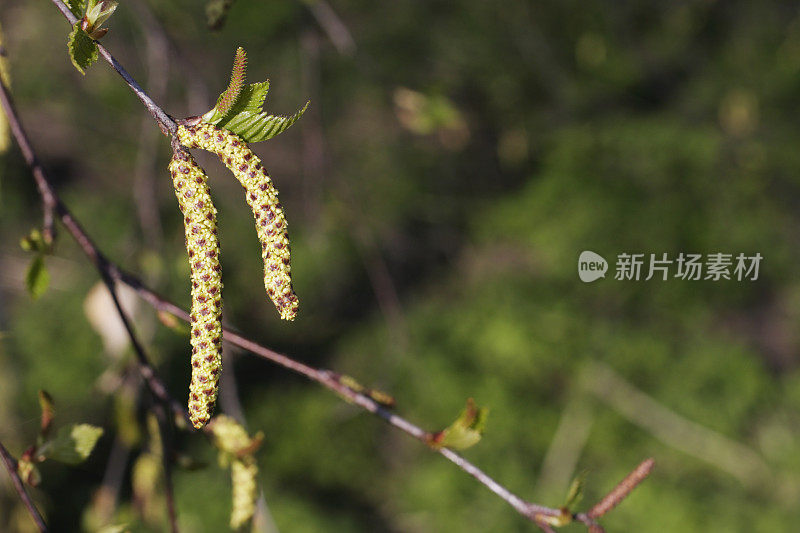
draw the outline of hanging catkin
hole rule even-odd
[[[199,429],[207,423],[213,410],[218,390],[218,381],[221,365],[221,294],[222,286],[219,261],[219,248],[216,223],[216,210],[212,202],[205,173],[185,150],[176,150],[169,165],[169,169],[180,208],[184,216],[186,244],[191,271],[192,295],[191,321],[192,371],[188,406],[191,423]]]
[[[295,318],[298,308],[298,298],[293,292],[291,280],[290,251],[286,220],[281,205],[278,200],[278,193],[259,159],[242,139],[229,131],[202,122],[194,125],[178,126],[178,138],[183,145],[190,148],[199,148],[216,153],[222,161],[234,174],[246,190],[246,199],[254,214],[258,236],[262,247],[262,258],[264,262],[264,284],[267,292],[283,319],[291,320]]]
[[[232,480],[232,510],[230,520],[231,529],[238,530],[247,525],[253,517],[259,492],[257,483],[258,467],[253,454],[260,444],[263,435],[259,434],[253,437],[249,435],[241,424],[231,417],[222,414],[216,416],[209,425],[215,444],[220,451],[220,464],[226,464],[230,461]]]

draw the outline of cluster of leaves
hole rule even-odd
[[[98,52],[97,41],[108,32],[108,28],[100,27],[111,17],[119,3],[115,0],[66,0],[70,11],[79,19],[75,24],[68,38],[68,50],[72,63],[81,74],[85,74],[85,69],[98,60]]]
[[[34,227],[29,234],[20,240],[20,245],[23,250],[34,253],[34,257],[29,265],[25,278],[25,284],[29,293],[34,299],[40,297],[46,290],[50,281],[50,277],[45,265],[45,257],[51,253],[53,244],[52,236]]]
[[[476,406],[473,399],[469,398],[464,409],[453,423],[445,429],[432,434],[429,439],[429,444],[435,448],[440,448],[445,447],[460,450],[466,449],[476,444],[481,438],[484,432],[489,410],[485,407],[480,407]]]
[[[26,449],[18,461],[18,472],[21,478],[29,485],[35,487],[41,482],[41,476],[37,465],[49,459],[69,465],[79,464],[88,458],[103,433],[103,429],[89,424],[72,424],[60,428],[55,435],[51,437],[51,427],[55,417],[54,401],[45,391],[39,391],[39,402],[41,410],[40,429],[35,444]]]
[[[203,115],[202,120],[217,127],[226,129],[239,136],[247,143],[265,141],[285,131],[299,119],[307,109],[309,102],[291,116],[271,115],[262,110],[269,88],[269,81],[247,84],[246,79],[247,62],[245,50],[240,47],[236,53],[229,83],[225,91],[221,93],[214,108]]]

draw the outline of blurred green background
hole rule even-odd
[[[237,0],[223,29],[209,32],[201,2],[126,0],[111,19],[104,43],[167,111],[177,117],[205,113],[225,85],[236,46],[248,50],[250,81],[272,80],[267,110],[289,114],[311,98],[308,114],[285,134],[255,147],[278,186],[290,225],[294,284],[303,305],[295,323],[283,323],[263,293],[258,242],[239,186],[216,160],[197,155],[209,172],[219,214],[226,320],[250,337],[311,364],[336,369],[397,397],[399,413],[432,431],[448,425],[470,397],[491,410],[484,440],[464,454],[523,498],[560,506],[573,476],[587,468],[587,506],[648,455],[658,462],[650,479],[603,521],[609,532],[790,531],[800,518],[800,231],[800,10],[788,2],[457,2],[273,1]],[[38,432],[37,389],[49,390],[57,402],[57,425],[86,420],[107,429],[90,460],[76,467],[45,463],[35,497],[56,531],[95,530],[102,522],[127,523],[133,531],[164,531],[163,500],[146,473],[146,399],[130,369],[132,358],[89,264],[65,233],[46,262],[52,280],[47,292],[34,302],[23,286],[30,258],[17,242],[41,221],[41,207],[30,175],[13,143],[0,162],[0,439],[18,457]],[[444,532],[531,531],[536,527],[443,458],[315,385],[255,357],[230,350],[220,406],[266,437],[258,458],[265,505],[258,531]],[[190,299],[181,221],[166,169],[170,146],[131,92],[105,63],[81,76],[70,64],[65,47],[68,25],[50,2],[3,0],[0,13],[17,105],[36,148],[65,200],[108,256],[184,306]],[[176,468],[175,483],[183,532],[225,531],[228,524],[230,482],[203,435],[180,434],[175,444],[184,461],[207,462],[206,469]],[[763,257],[758,281],[614,281],[614,260],[619,253],[760,253]],[[131,297],[139,331],[174,396],[184,401],[189,375],[187,333],[166,328],[146,305]],[[32,530],[4,473],[0,477],[0,531]],[[584,285],[575,268],[582,250],[594,250],[612,263],[606,279]]]

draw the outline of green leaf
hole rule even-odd
[[[35,299],[42,295],[45,291],[49,284],[49,274],[44,264],[44,257],[40,254],[34,258],[29,267],[25,279],[26,287],[30,295]]]
[[[563,508],[571,509],[581,501],[585,485],[585,481],[588,473],[588,471],[584,470],[579,473],[573,480],[571,484]]]
[[[86,8],[86,0],[66,0],[65,2],[74,16],[80,19],[85,12]]]
[[[53,440],[48,442],[41,448],[40,452],[44,457],[68,464],[77,464],[83,461],[90,455],[98,440],[103,433],[103,429],[89,424],[77,424],[61,428]]]
[[[250,143],[263,141],[271,138],[283,132],[296,122],[303,114],[307,108],[310,102],[307,102],[304,107],[291,116],[269,115],[265,112],[245,111],[234,116],[228,120],[220,121],[217,125],[230,131],[242,137],[245,142]]]
[[[467,402],[465,409],[461,412],[458,418],[447,428],[437,433],[433,434],[428,443],[435,448],[440,448],[445,447],[458,450],[462,450],[470,447],[476,444],[481,438],[485,428],[486,420],[488,416],[488,408],[477,407],[471,397]]]
[[[20,240],[20,245],[23,250],[28,251],[33,251],[41,253],[45,253],[50,249],[45,241],[44,236],[40,230],[34,227],[29,234]]]
[[[240,97],[227,115],[232,116],[246,111],[261,112],[264,102],[269,91],[270,84],[268,80],[267,81],[251,84],[244,88]]]
[[[228,112],[223,114],[219,109],[219,104],[203,116],[203,120],[208,123],[216,125],[223,120],[228,120],[235,115],[247,111],[260,112],[269,90],[269,81],[265,81],[248,85],[242,89],[241,93],[234,104]]]
[[[264,141],[281,133],[287,129],[303,115],[310,102],[306,103],[304,107],[291,116],[270,115],[261,110],[269,90],[269,81],[262,82],[245,85],[246,69],[246,58],[244,50],[240,47],[237,51],[228,88],[219,96],[215,107],[202,116],[203,121],[228,130],[240,136],[247,143]]]
[[[80,29],[80,21],[75,24],[73,31],[69,34],[68,43],[68,51],[73,64],[78,71],[85,75],[85,69],[87,68],[98,59],[98,50],[97,45],[86,32]]]
[[[94,6],[90,6],[86,13],[86,18],[90,27],[97,30],[114,12],[118,6],[118,2],[115,0],[104,0]]]
[[[236,52],[229,83],[225,91],[221,93],[214,108],[219,115],[223,116],[227,115],[237,101],[245,85],[247,64],[246,53],[243,48],[239,47]]]

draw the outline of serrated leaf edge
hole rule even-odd
[[[87,68],[97,61],[98,55],[97,43],[82,29],[80,27],[80,20],[73,26],[73,30],[68,37],[68,52],[73,65],[81,74],[85,75],[85,69],[76,60],[75,54],[72,47],[75,46],[76,40],[81,33],[86,37],[90,43],[91,52],[88,54],[86,66],[85,68]]]
[[[307,101],[305,105],[292,115],[270,115],[265,112],[257,113],[250,111],[245,111],[217,124],[218,127],[226,129],[238,135],[247,143],[261,142],[272,138],[285,131],[300,119],[311,102]]]

